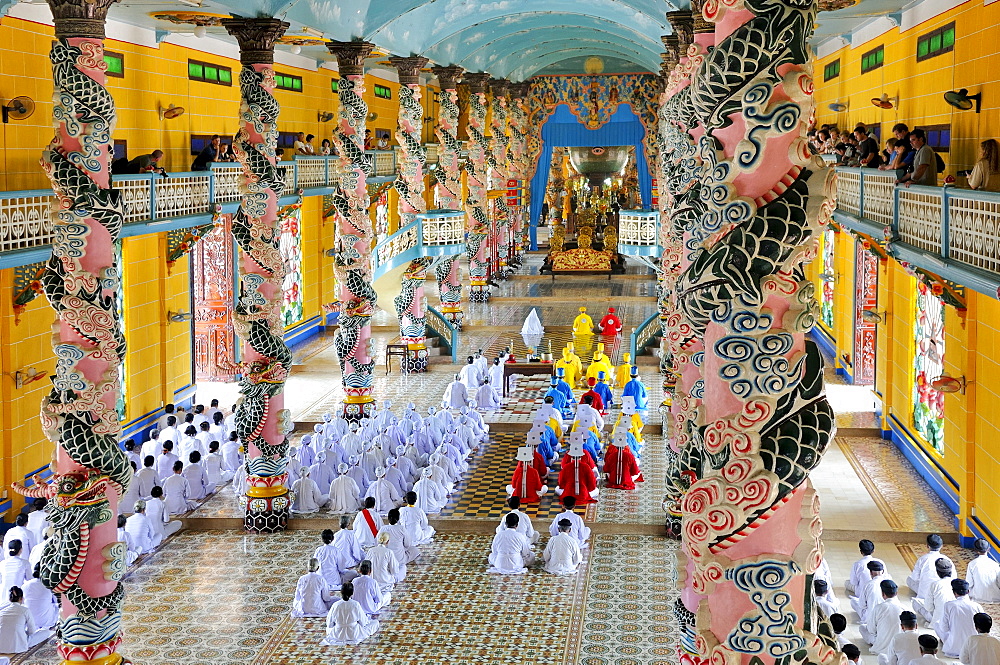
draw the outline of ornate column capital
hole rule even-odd
[[[696,34],[713,33],[715,29],[715,24],[704,19],[703,12],[703,7],[705,0],[691,0],[691,11],[693,23],[693,32]]]
[[[490,76],[488,73],[466,73],[463,78],[463,84],[465,84],[471,94],[486,93]]]
[[[505,79],[490,79],[489,84],[492,93],[494,97],[507,97],[510,91],[511,82]]]
[[[457,89],[458,84],[462,77],[465,71],[462,67],[455,65],[449,66],[436,66],[432,67],[431,71],[438,79],[442,90]]]
[[[340,76],[359,76],[364,74],[364,61],[374,49],[375,45],[369,42],[359,41],[344,42],[331,40],[326,43],[329,52],[337,57]]]
[[[397,69],[399,77],[399,84],[406,85],[419,84],[419,76],[421,69],[428,65],[429,59],[421,56],[401,57],[393,56],[389,58],[390,63]]]
[[[675,34],[660,36],[665,50],[661,55],[661,60],[665,63],[672,63],[670,66],[671,69],[678,63],[682,54],[680,50],[679,37]]]
[[[56,38],[62,39],[69,38],[93,38],[103,40],[105,36],[105,22],[110,6],[119,0],[49,0],[48,4],[53,15]]]
[[[689,45],[693,42],[693,17],[690,11],[682,11],[667,12],[666,17],[678,39],[678,43],[681,57],[685,54]]]
[[[530,93],[530,83],[526,81],[525,82],[515,83],[511,83],[509,87],[509,94],[512,99],[527,98]]]
[[[221,23],[228,33],[236,38],[240,48],[240,59],[242,65],[273,64],[274,46],[276,42],[285,32],[290,24],[279,19],[267,17],[251,18],[246,18],[233,15],[232,18],[221,19]]]

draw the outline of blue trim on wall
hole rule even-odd
[[[891,415],[888,419],[890,427],[889,436],[883,438],[889,438],[912,465],[917,472],[931,487],[934,492],[948,507],[956,515],[959,511],[959,498],[958,491],[960,486],[939,463],[927,454],[916,441],[915,438],[895,416]]]
[[[963,547],[972,548],[974,539],[982,538],[988,541],[991,545],[991,550],[988,555],[995,560],[1000,560],[1000,541],[992,531],[981,522],[978,517],[973,516],[966,520],[966,527],[976,535],[969,537],[960,535],[960,543]]]
[[[812,338],[820,348],[825,357],[832,359],[836,357],[836,352],[835,341],[823,328],[818,325],[814,325],[811,331]]]
[[[317,315],[301,322],[283,334],[283,339],[288,346],[292,346],[300,344],[317,335],[324,324],[324,317]]]

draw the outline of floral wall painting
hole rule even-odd
[[[945,348],[944,325],[944,303],[923,281],[917,281],[914,332],[915,341],[913,365],[915,373],[913,422],[917,432],[939,453],[944,453],[944,394],[932,389],[931,382],[943,373]]]
[[[300,206],[287,206],[279,212],[279,221],[281,231],[279,241],[279,249],[285,270],[285,275],[283,283],[282,322],[286,327],[301,320],[303,315],[302,276],[301,223]]]

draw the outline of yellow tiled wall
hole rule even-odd
[[[903,32],[896,28],[868,42],[844,48],[815,62],[816,124],[836,124],[843,130],[850,130],[858,122],[881,125],[882,141],[892,136],[890,127],[899,122],[906,123],[910,128],[928,125],[950,124],[952,131],[951,154],[944,156],[948,175],[972,167],[978,158],[978,144],[986,138],[1000,138],[1000,62],[996,52],[1000,37],[1000,4],[969,1]],[[917,63],[916,52],[918,37],[954,21],[956,28],[956,42],[953,50]],[[945,92],[966,87],[972,94],[982,92],[982,112],[960,111],[948,105],[942,97]],[[884,44],[884,65],[865,74],[860,73],[862,55]],[[898,108],[883,110],[872,105],[870,100],[883,94],[900,99]],[[840,76],[828,82],[823,82],[825,65],[840,58]],[[831,102],[847,103],[848,109],[839,113],[828,109]]]

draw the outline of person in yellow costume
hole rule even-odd
[[[586,377],[588,379],[593,378],[597,381],[599,372],[604,372],[606,376],[611,376],[615,374],[615,369],[611,363],[610,359],[603,353],[604,345],[598,342],[595,350],[592,361],[587,370]]]
[[[623,363],[616,368],[615,381],[614,386],[619,389],[623,389],[630,379],[631,365],[631,357],[629,352],[622,353]]]
[[[573,335],[593,335],[594,325],[592,319],[587,313],[587,307],[579,307],[580,314],[574,319],[573,326]]]
[[[572,388],[576,387],[578,379],[582,373],[582,364],[579,358],[573,351],[573,343],[569,342],[562,352],[562,356],[555,364],[555,370],[564,369],[564,379]]]

